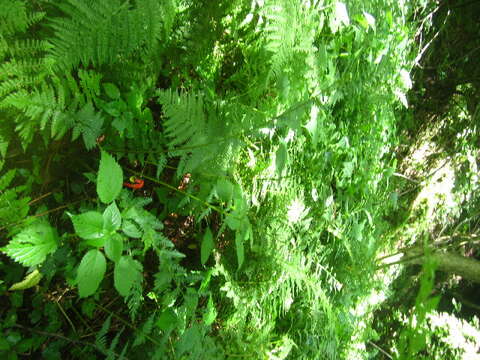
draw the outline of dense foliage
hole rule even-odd
[[[169,359],[368,359],[386,355],[407,359],[425,350],[425,323],[440,299],[433,297],[435,261],[424,261],[413,313],[420,319],[417,326],[400,314],[391,317],[400,334],[384,351],[375,342],[393,331],[389,321],[383,328],[372,323],[380,294],[386,295],[388,284],[377,258],[403,244],[396,243],[398,231],[415,229],[420,239],[427,231],[428,219],[419,215],[416,223],[407,215],[410,199],[400,198],[407,184],[398,179],[399,139],[413,138],[408,91],[414,87],[410,75],[419,58],[418,31],[433,38],[432,3],[395,1],[269,0],[192,1],[188,0],[0,0],[0,201],[1,256],[0,261],[0,351],[7,357]]]

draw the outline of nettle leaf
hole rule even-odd
[[[204,265],[207,261],[214,248],[213,236],[211,231],[208,227],[204,235],[201,246],[201,264]]]
[[[92,249],[86,253],[82,259],[78,269],[77,280],[79,291],[79,295],[81,298],[90,296],[95,293],[104,277],[106,269],[106,260],[103,254],[98,249]]]
[[[119,261],[123,251],[123,239],[121,235],[117,234],[113,234],[113,235],[108,236],[105,241],[105,253],[107,257],[111,260],[115,262]]]
[[[119,165],[111,155],[102,150],[97,182],[97,192],[100,199],[103,203],[110,203],[117,198],[122,188],[123,178],[123,171]]]
[[[9,291],[13,291],[24,290],[35,286],[39,283],[43,276],[38,270],[39,269],[35,269],[35,270],[26,276],[23,280],[12,285],[9,289]]]
[[[103,214],[103,227],[105,231],[109,232],[113,232],[119,229],[120,229],[122,221],[120,212],[115,202],[114,202],[108,206],[105,210]]]
[[[141,264],[130,256],[122,256],[119,261],[115,264],[114,273],[114,285],[118,292],[124,297],[128,295],[135,281],[142,276],[140,272],[142,268]]]
[[[94,211],[90,211],[77,215],[72,215],[71,217],[76,234],[83,239],[87,240],[96,239],[101,239],[104,235],[104,220],[103,216],[98,212]]]
[[[137,224],[130,220],[125,220],[123,223],[122,227],[122,231],[129,237],[134,238],[141,238],[142,236],[142,232]]]
[[[25,266],[33,266],[41,264],[45,260],[47,255],[55,251],[58,245],[58,236],[56,230],[47,223],[42,222],[31,225],[22,231],[13,238],[8,245],[2,248],[1,251],[16,261]]]

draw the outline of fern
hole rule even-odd
[[[0,0],[0,8],[3,10],[0,14],[0,34],[4,35],[8,35],[17,32],[21,32],[25,31],[29,23],[28,18],[25,2],[18,0]]]
[[[0,177],[0,226],[17,222],[24,219],[27,215],[29,210],[29,204],[30,198],[20,196],[25,189],[24,187],[20,186],[9,187],[15,177],[16,173],[16,169],[12,169]]]
[[[90,64],[94,66],[109,65],[125,61],[130,56],[139,51],[142,55],[155,48],[163,30],[162,14],[169,15],[168,23],[170,24],[174,9],[173,2],[169,1],[162,5],[157,1],[153,0],[140,1],[137,6],[132,8],[128,1],[124,2],[117,0],[109,1],[69,0],[58,5],[64,16],[51,20],[51,26],[55,33],[55,37],[51,41],[53,47],[50,53],[55,60],[59,69],[71,69],[81,64],[87,68]]]
[[[249,129],[246,121],[242,123],[242,119],[236,118],[233,107],[229,104],[206,100],[202,94],[190,94],[186,93],[179,95],[169,90],[157,92],[159,102],[162,106],[165,115],[164,130],[171,156],[180,156],[180,161],[177,170],[177,177],[189,172],[198,172],[201,167],[209,169],[210,176],[225,173],[230,168],[233,155],[241,144],[242,132]]]

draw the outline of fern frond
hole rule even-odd
[[[158,100],[162,106],[165,115],[164,130],[167,140],[167,145],[170,149],[169,156],[177,156],[181,158],[177,169],[177,177],[185,173],[195,171],[202,167],[208,168],[210,173],[223,172],[230,167],[232,158],[236,152],[231,150],[241,143],[242,132],[247,129],[248,123],[236,118],[234,109],[226,104],[214,101],[206,101],[203,95],[186,93],[179,95],[170,90],[157,92]]]
[[[12,34],[16,32],[22,32],[26,30],[28,26],[29,22],[26,7],[24,1],[16,0],[0,0],[0,9],[3,9],[0,13],[0,35],[7,35]]]
[[[110,315],[102,325],[101,329],[97,332],[95,339],[95,345],[100,349],[105,352],[107,351],[107,341],[106,336],[110,328],[112,315]]]
[[[130,7],[128,1],[110,0],[93,1],[81,0],[69,0],[64,3],[57,5],[66,16],[50,20],[55,36],[51,41],[54,46],[50,53],[57,63],[59,69],[70,69],[81,64],[86,67],[91,64],[95,66],[115,64],[123,62],[135,52],[145,53],[156,46],[162,33],[162,14],[166,12],[171,18],[172,12],[172,1],[167,2],[167,5],[162,5],[156,0],[145,0],[137,3],[136,7]]]

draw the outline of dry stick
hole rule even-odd
[[[28,204],[30,206],[36,202],[37,202],[51,195],[52,193],[53,195],[53,191],[51,191],[49,192],[44,194],[40,196],[35,199],[31,200]]]
[[[85,200],[89,200],[89,198],[84,198],[79,200],[78,200],[58,207],[32,216],[26,218],[14,223],[10,223],[0,227],[0,231],[5,230],[7,227],[12,226],[18,225],[22,223],[31,218],[35,218],[44,216],[49,214],[63,209],[68,207],[69,206],[74,204]]]
[[[92,347],[100,353],[104,355],[104,351],[99,347],[96,344],[88,342],[77,340],[72,339],[65,336],[61,334],[53,333],[48,332],[31,328],[23,325],[18,324],[14,324],[13,327],[15,327],[29,331],[33,333],[34,333],[45,336],[52,337],[66,341],[76,345],[81,345],[88,346]],[[110,351],[117,357],[121,356],[113,351]],[[122,357],[127,360],[129,360],[124,356]]]
[[[77,335],[77,331],[72,321],[68,316],[63,308],[59,302],[60,301],[56,301],[56,304],[60,310],[63,315],[64,316],[71,327],[74,333]]]
[[[389,358],[389,359],[393,360],[393,357],[377,345],[373,342],[369,340],[368,343],[373,346],[383,354]]]

